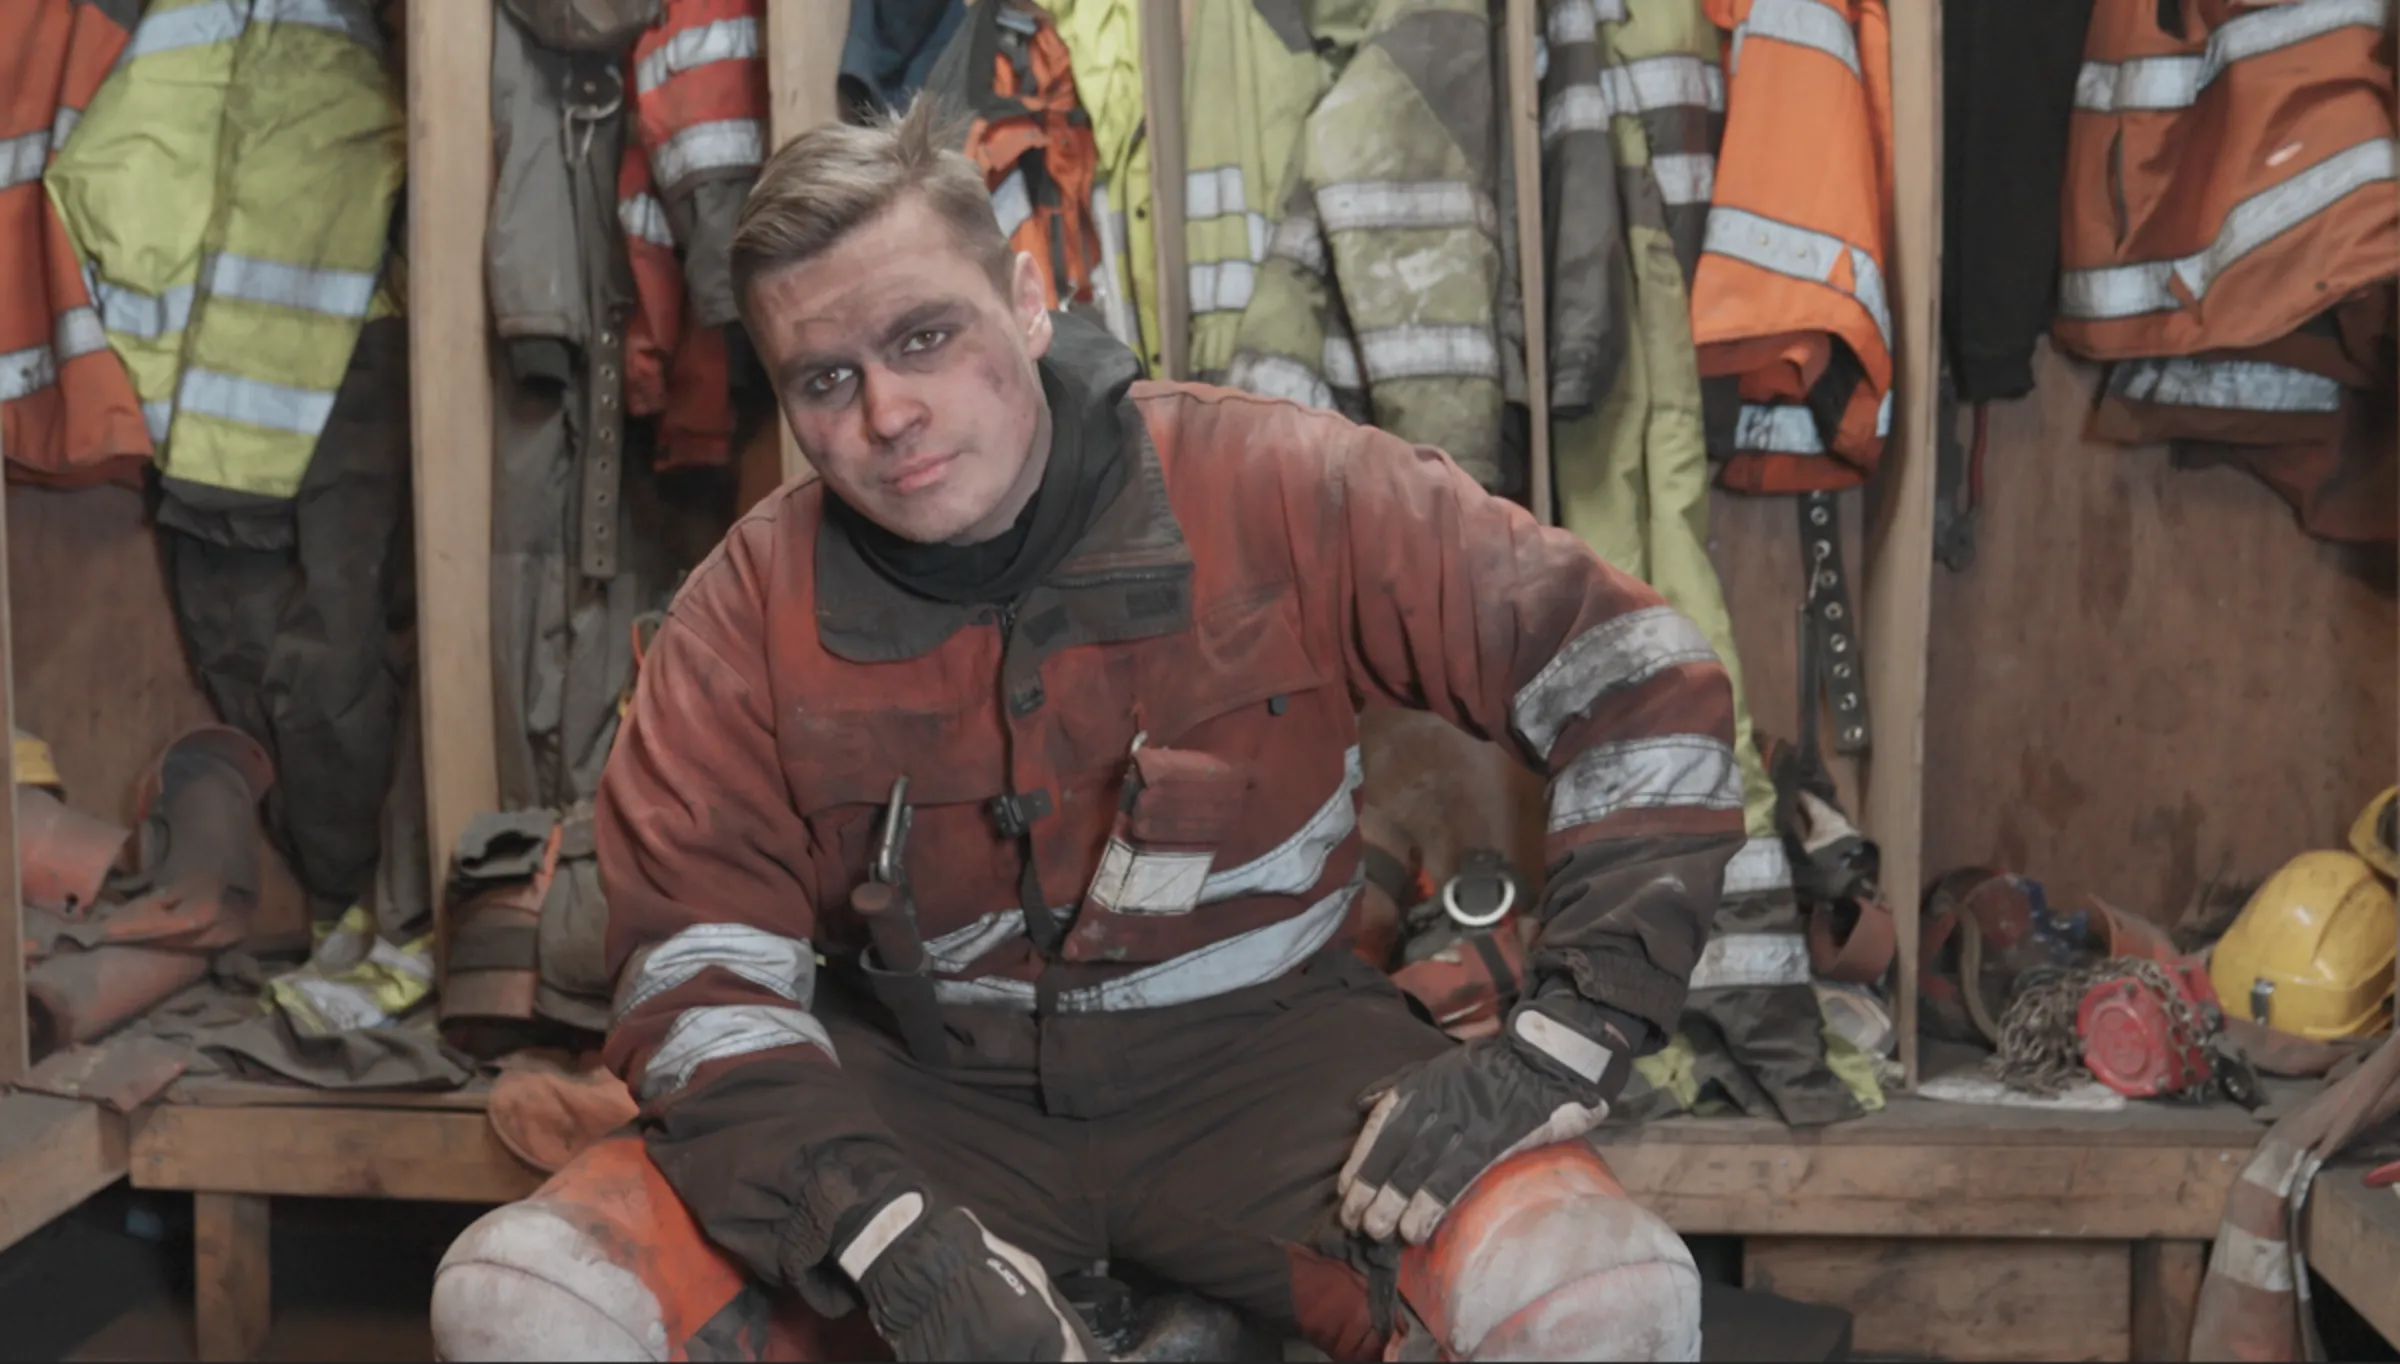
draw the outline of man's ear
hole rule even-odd
[[[1025,335],[1029,358],[1038,359],[1045,355],[1053,339],[1053,326],[1046,288],[1038,266],[1031,254],[1021,251],[1016,253],[1012,273],[1012,302]]]

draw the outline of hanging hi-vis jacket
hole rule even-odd
[[[1789,493],[1854,487],[1874,471],[1889,427],[1893,364],[1892,318],[1887,283],[1891,171],[1889,36],[1884,0],[1707,0],[1711,19],[1728,30],[1726,124],[1691,307],[1703,375],[1738,375],[1743,402],[1732,455],[1720,476],[1727,487],[1753,493]]]
[[[638,306],[625,332],[625,409],[631,416],[660,416],[656,460],[660,467],[709,466],[730,463],[736,425],[728,328],[739,326],[728,252],[741,207],[763,163],[768,112],[767,81],[758,31],[764,0],[664,0],[658,24],[642,33],[627,60],[625,80],[634,113],[617,184],[617,205]]]
[[[1344,412],[1422,444],[1442,448],[1489,489],[1503,482],[1502,431],[1508,369],[1500,305],[1504,260],[1492,32],[1487,7],[1469,0],[1386,0],[1375,8],[1370,33],[1308,116],[1256,291],[1242,319],[1227,384]]]
[[[153,0],[119,62],[45,175],[50,198],[94,275],[94,292],[109,341],[132,375],[170,494],[197,504],[289,499],[296,491],[329,415],[363,321],[394,308],[381,280],[405,159],[401,104],[380,27],[365,0]]]
[[[1103,269],[1094,276],[1097,301],[1107,328],[1141,357],[1147,374],[1160,376],[1163,363],[1157,311],[1156,225],[1153,220],[1150,145],[1146,125],[1138,7],[1134,0],[1039,0],[1051,16],[1069,54],[1078,95],[1091,126],[1097,159],[1093,214],[1101,245]]]
[[[1189,24],[1184,92],[1186,137],[1185,246],[1190,319],[1187,368],[1198,381],[1222,383],[1232,361],[1237,331],[1267,257],[1270,234],[1305,119],[1337,73],[1339,56],[1320,55],[1300,0],[1195,0]]]
[[[140,8],[133,0],[16,0],[0,7],[0,445],[12,477],[67,485],[99,480],[137,481],[152,448],[124,365],[111,353],[72,243],[44,193],[42,173],[121,54]]]
[[[1093,301],[1092,281],[1103,255],[1092,206],[1099,158],[1089,121],[1081,110],[1070,57],[1049,14],[1023,0],[991,0],[974,6],[929,75],[925,89],[971,120],[964,152],[982,169],[1001,228],[1015,249],[1032,257],[1041,271],[1049,304],[1056,309]]]
[[[2097,359],[2174,356],[2258,346],[2284,336],[2357,288],[2392,277],[2400,257],[2400,195],[2394,189],[2393,77],[2383,0],[2298,0],[2260,7],[2226,0],[2097,0],[2071,118],[2056,339],[2067,349]]]

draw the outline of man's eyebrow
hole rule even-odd
[[[886,346],[899,342],[911,334],[948,318],[961,306],[959,300],[944,298],[921,304],[902,314],[887,330],[883,339]]]

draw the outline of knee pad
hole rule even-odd
[[[1697,1361],[1700,1347],[1700,1277],[1687,1248],[1672,1228],[1628,1197],[1595,1152],[1582,1142],[1567,1142],[1519,1154],[1486,1174],[1448,1213],[1431,1241],[1403,1256],[1401,1291],[1448,1359]]]
[[[538,1198],[497,1208],[472,1224],[448,1250],[437,1269],[430,1306],[436,1357],[450,1362],[562,1360],[655,1361],[669,1358],[667,1332],[656,1296],[633,1270],[613,1262],[603,1242]]]

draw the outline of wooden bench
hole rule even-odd
[[[1685,1234],[1744,1237],[1746,1285],[1859,1310],[1862,1350],[1939,1350],[1948,1356],[2181,1359],[2204,1256],[2228,1191],[2263,1126],[2235,1109],[2135,1105],[2119,1115],[2059,1114],[1941,1104],[1903,1097],[1879,1115],[1819,1132],[1796,1132],[1765,1121],[1679,1119],[1603,1135],[1603,1150],[1626,1187]],[[262,1085],[212,1085],[137,1116],[130,1145],[130,1177],[136,1186],[195,1194],[199,1336],[203,1359],[249,1359],[263,1340],[272,1308],[267,1266],[267,1202],[274,1196],[376,1197],[495,1204],[527,1194],[540,1180],[497,1141],[483,1116],[481,1094],[336,1096]]]

